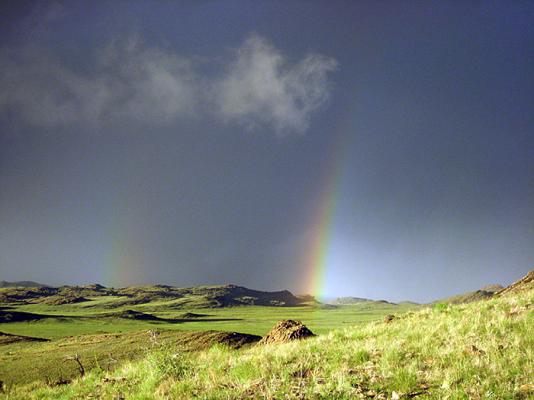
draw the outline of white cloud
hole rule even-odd
[[[327,74],[337,66],[335,60],[318,55],[309,55],[291,66],[277,50],[260,37],[251,36],[236,53],[236,58],[230,61],[221,76],[202,77],[195,70],[193,61],[168,50],[148,46],[136,39],[112,42],[91,60],[88,55],[87,65],[75,67],[35,48],[2,49],[0,55],[0,116],[6,116],[20,125],[41,128],[51,128],[82,125],[96,126],[114,124],[163,125],[182,119],[200,115],[218,117],[230,123],[238,123],[250,128],[261,126],[273,128],[279,133],[294,131],[301,132],[307,128],[311,113],[327,100],[329,93]]]
[[[216,86],[216,98],[218,110],[225,120],[234,120],[250,128],[260,125],[272,126],[280,133],[291,131],[303,132],[307,127],[311,113],[321,106],[329,97],[329,88],[327,74],[335,69],[337,64],[334,59],[318,55],[309,55],[297,63],[290,65],[280,52],[259,36],[252,36],[238,49],[236,60],[228,67],[226,75]]]
[[[192,113],[198,92],[194,83],[194,75],[188,61],[168,52],[145,46],[137,40],[133,39],[128,41],[112,43],[99,53],[96,61],[88,68],[91,72],[79,72],[46,54],[28,48],[18,51],[4,51],[0,56],[0,111],[16,114],[21,122],[31,126],[48,128],[77,124],[100,124],[130,122],[152,124],[160,124]]]

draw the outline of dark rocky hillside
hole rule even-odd
[[[172,304],[177,308],[186,307],[224,307],[246,305],[279,306],[297,306],[316,301],[310,296],[296,296],[287,290],[271,292],[254,290],[235,285],[204,286],[181,288],[164,285],[143,286],[120,288],[108,288],[98,284],[80,286],[63,286],[55,288],[49,287],[12,287],[0,289],[0,302],[13,303],[40,303],[54,305],[69,304],[87,302],[89,307],[91,298],[103,296],[109,296],[116,297],[115,301],[109,302],[108,307],[112,308],[147,303],[154,301],[176,301]]]

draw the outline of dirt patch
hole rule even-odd
[[[315,334],[299,321],[289,320],[283,320],[278,322],[268,334],[262,338],[258,344],[262,345],[272,343],[285,343],[290,341],[303,339],[315,336]]]

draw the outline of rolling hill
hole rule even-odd
[[[89,307],[91,301],[105,296],[110,299],[106,303],[106,307],[111,308],[144,304],[152,302],[166,302],[174,308],[213,308],[246,305],[275,306],[297,306],[313,303],[314,299],[310,296],[296,296],[287,290],[270,292],[250,289],[235,285],[221,285],[181,288],[165,285],[142,286],[121,288],[108,288],[98,284],[81,286],[42,287],[34,287],[8,286],[0,289],[0,301],[8,303],[31,304],[39,303],[54,305],[70,304],[86,302]]]
[[[375,300],[363,298],[355,297],[340,297],[335,299],[329,304],[338,305],[346,305],[367,304],[371,303],[378,304],[388,304],[393,305],[396,303],[389,302],[385,300]]]
[[[498,292],[503,289],[503,286],[497,284],[493,284],[485,287],[479,290],[474,291],[452,296],[435,301],[432,303],[457,304],[468,303],[481,300],[490,298],[494,296]]]

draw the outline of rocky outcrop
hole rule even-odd
[[[274,343],[284,343],[296,340],[304,339],[315,336],[312,331],[308,329],[308,328],[299,321],[289,320],[282,320],[277,323],[266,336],[263,337],[259,342],[260,345]]]

